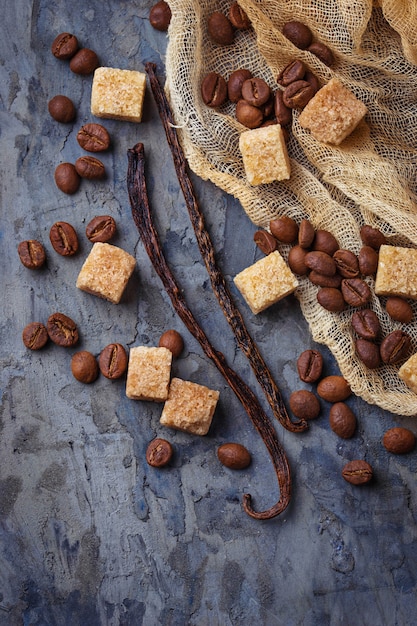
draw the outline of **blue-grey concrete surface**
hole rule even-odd
[[[322,414],[305,434],[295,435],[275,426],[292,465],[293,489],[291,504],[281,516],[266,522],[254,521],[242,511],[242,493],[250,492],[258,509],[270,507],[278,497],[276,480],[264,445],[236,397],[176,315],[146,255],[132,221],[126,188],[127,150],[140,140],[145,146],[150,200],[166,255],[196,315],[212,341],[268,407],[214,297],[195,240],[151,92],[147,91],[142,124],[104,121],[112,137],[112,149],[101,156],[108,172],[105,182],[84,181],[74,197],[58,191],[52,178],[56,165],[84,154],[75,140],[78,127],[93,120],[90,111],[91,78],[71,74],[67,63],[54,58],[49,48],[56,34],[66,31],[75,33],[83,46],[96,50],[102,65],[142,71],[147,60],[155,62],[162,81],[167,36],[149,26],[150,1],[16,0],[3,4],[1,16],[0,63],[1,297],[0,540],[0,624],[6,626],[192,625],[205,626],[410,626],[417,622],[416,453],[397,457],[386,453],[380,441],[386,429],[400,424],[417,431],[414,419],[390,415],[353,397],[347,401],[358,417],[358,430],[351,440],[338,439],[328,425],[329,404],[322,402]],[[185,350],[173,367],[173,374],[220,390],[220,399],[209,435],[201,438],[162,428],[159,423],[160,405],[128,400],[124,382],[100,378],[92,385],[82,385],[70,375],[70,357],[79,348],[98,354],[107,343],[118,341],[126,346],[155,345],[166,329],[175,327],[184,336]],[[232,276],[261,257],[252,240],[255,229],[238,203],[211,184],[192,178],[222,269],[251,332],[276,379],[286,402],[293,390],[310,387],[299,382],[295,360],[304,349],[315,346],[295,298],[289,297],[254,319],[232,285]],[[137,257],[137,267],[119,306],[75,289],[76,277],[91,246],[83,233],[91,217],[104,213],[113,215],[119,228],[114,243]],[[67,350],[50,343],[40,352],[30,352],[22,345],[21,330],[32,320],[44,321],[58,309],[74,319],[80,330],[80,345]],[[80,251],[72,258],[59,257],[51,247],[47,233],[56,220],[70,221],[80,236]],[[237,472],[220,466],[215,453],[219,444],[237,440],[249,448],[253,461],[249,469]],[[48,264],[40,271],[29,271],[18,261],[17,244],[32,237],[45,243]],[[159,471],[145,462],[146,445],[156,435],[168,438],[176,449],[172,465]],[[341,478],[341,467],[352,458],[364,458],[374,467],[374,481],[358,489]],[[72,98],[77,108],[77,120],[68,126],[53,122],[46,109],[49,99],[60,92]],[[322,347],[326,373],[339,373],[328,351]]]

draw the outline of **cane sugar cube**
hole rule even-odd
[[[375,286],[375,293],[378,295],[387,296],[394,295],[406,298],[417,300],[417,249],[413,249],[395,246],[385,245],[380,246]]]
[[[165,426],[197,435],[205,435],[208,433],[217,404],[219,396],[219,392],[199,384],[177,378],[173,378],[170,385],[168,396],[163,409],[160,419],[160,423]]]
[[[274,251],[256,262],[235,276],[234,281],[239,290],[253,313],[257,314],[269,307],[288,295],[294,292],[298,285],[298,280],[287,265],[278,251]]]
[[[239,136],[239,147],[242,155],[246,176],[249,183],[254,186],[287,179],[290,179],[291,167],[290,162],[282,129],[279,123],[264,127],[245,131]]]
[[[348,89],[337,78],[333,78],[324,86],[318,90],[299,115],[299,123],[303,128],[308,129],[317,141],[329,144],[340,145],[345,138],[352,133],[367,112],[367,107]]]
[[[129,399],[148,401],[161,402],[167,400],[171,372],[172,354],[170,350],[164,347],[154,347],[138,346],[130,349],[126,384],[126,394]]]
[[[143,109],[143,104],[146,88],[146,74],[133,70],[125,70],[107,67],[100,67],[95,70],[92,83],[91,102],[91,113],[97,117],[133,122],[141,122]]]
[[[398,371],[398,374],[401,380],[415,393],[417,393],[417,353],[409,357],[407,361],[402,365]]]
[[[136,262],[135,258],[122,249],[113,245],[106,243],[97,242],[93,246],[80,271],[77,280],[76,285],[79,289],[107,300],[115,304],[119,303],[129,279],[134,269]]]

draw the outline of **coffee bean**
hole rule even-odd
[[[355,340],[355,347],[356,353],[361,361],[367,368],[372,370],[378,368],[381,364],[381,359],[379,346],[373,342],[363,338],[359,338]]]
[[[151,26],[157,30],[164,32],[168,30],[172,16],[171,10],[169,4],[165,0],[161,0],[151,7],[149,15],[149,19]]]
[[[212,40],[216,43],[223,46],[231,45],[234,41],[234,30],[232,24],[226,15],[217,11],[211,14],[208,19],[208,33]]]
[[[81,351],[73,354],[71,361],[71,370],[74,377],[80,382],[87,384],[94,382],[97,379],[99,372],[97,361],[94,355],[87,351]]]
[[[279,241],[283,243],[292,243],[296,241],[298,236],[298,225],[294,219],[285,215],[278,218],[271,220],[269,225],[270,227],[271,234]]]
[[[54,56],[59,59],[64,60],[71,59],[69,58],[73,57],[78,50],[79,46],[76,36],[70,33],[64,32],[56,36],[51,46],[51,50]]]
[[[326,66],[331,67],[334,63],[335,59],[333,53],[328,46],[321,42],[314,42],[306,49],[311,53],[321,60]]]
[[[292,109],[303,109],[315,94],[314,88],[312,86],[308,81],[303,80],[299,80],[289,84],[284,90],[283,95],[283,101],[286,106]]]
[[[244,469],[250,465],[251,461],[251,456],[246,447],[241,444],[235,443],[227,443],[220,446],[217,450],[217,455],[220,462],[225,466],[231,469],[239,470]]]
[[[360,229],[360,236],[364,244],[373,248],[376,250],[379,250],[380,246],[387,243],[386,238],[380,230],[369,225],[363,225]]]
[[[75,120],[76,115],[76,111],[74,103],[71,99],[64,95],[55,95],[48,103],[48,111],[52,118],[61,123],[69,123]]]
[[[377,270],[378,264],[378,253],[375,249],[370,246],[364,246],[359,250],[358,260],[360,273],[365,276],[371,276],[375,274]]]
[[[245,81],[252,78],[252,74],[249,70],[245,69],[238,69],[231,73],[227,82],[228,97],[231,102],[236,103],[242,98],[242,86]]]
[[[98,159],[92,156],[82,156],[77,159],[75,163],[75,168],[79,176],[86,179],[93,180],[98,180],[104,178],[106,174],[104,164]]]
[[[242,96],[244,100],[253,106],[260,107],[264,104],[269,100],[271,95],[271,91],[269,85],[261,78],[254,77],[245,81],[242,85]]]
[[[104,243],[110,241],[115,234],[117,229],[115,221],[113,217],[106,215],[102,216],[95,216],[88,224],[86,228],[86,237],[93,243],[100,242]]]
[[[26,326],[23,330],[22,335],[22,339],[25,346],[29,349],[34,350],[38,350],[44,347],[48,340],[48,334],[45,325],[40,322],[32,322]]]
[[[285,126],[291,123],[292,119],[292,110],[284,104],[283,97],[283,93],[281,90],[277,90],[274,97],[274,111],[277,123],[278,123],[282,126]]]
[[[109,379],[119,379],[125,374],[128,364],[128,357],[124,346],[119,343],[113,343],[106,346],[100,353],[98,361],[99,369],[104,376]]]
[[[387,298],[386,305],[386,310],[390,317],[394,320],[406,324],[411,322],[413,318],[413,310],[411,306],[407,301],[402,298],[398,296],[392,296]]]
[[[343,296],[347,304],[354,307],[358,307],[366,305],[371,300],[371,291],[367,283],[363,280],[359,278],[347,278],[342,280],[341,287]]]
[[[49,338],[56,344],[63,347],[72,347],[78,342],[79,336],[77,327],[74,321],[63,313],[57,312],[49,316],[46,326]]]
[[[352,316],[352,326],[354,330],[360,337],[369,341],[375,341],[380,334],[381,326],[378,316],[372,309],[364,309],[363,310],[355,311]]]
[[[405,454],[410,452],[415,448],[416,438],[412,431],[403,427],[393,427],[385,432],[383,438],[382,442],[387,451],[394,454]]]
[[[341,438],[348,439],[354,435],[356,429],[357,423],[356,417],[352,410],[343,402],[336,402],[331,407],[329,413],[329,421],[332,431]]]
[[[228,95],[227,88],[227,84],[223,76],[216,72],[211,72],[206,75],[201,84],[201,95],[204,103],[208,106],[215,108],[219,107],[226,102]]]
[[[109,133],[105,127],[96,123],[89,123],[82,126],[79,130],[76,137],[79,144],[86,151],[95,153],[107,150],[110,146],[111,141]]]
[[[173,454],[173,448],[170,442],[164,439],[160,438],[156,438],[149,443],[146,452],[146,461],[150,466],[159,468],[167,465],[171,461]]]
[[[78,237],[76,232],[72,225],[66,222],[60,221],[53,224],[50,230],[49,236],[52,246],[56,252],[62,256],[73,256],[78,251],[79,245]]]
[[[358,259],[354,253],[349,250],[339,249],[332,255],[337,267],[337,270],[342,277],[348,278],[352,278],[358,276],[359,272],[359,266]]]
[[[276,250],[278,243],[276,239],[268,231],[264,230],[259,230],[254,233],[253,239],[255,243],[262,252],[267,255]]]
[[[72,72],[76,74],[83,75],[88,75],[94,72],[94,71],[99,65],[99,60],[97,54],[93,50],[86,48],[82,48],[76,52],[76,53],[71,59],[69,67]]]
[[[306,67],[304,63],[300,60],[292,60],[287,66],[282,69],[277,78],[277,83],[282,86],[285,87],[294,82],[303,79],[305,75],[306,71]]]
[[[41,242],[34,240],[26,240],[19,243],[18,248],[18,253],[20,260],[25,267],[29,269],[38,269],[42,267],[45,263],[46,259],[46,255],[44,247]]]
[[[306,25],[298,21],[290,21],[285,23],[282,30],[283,35],[292,43],[299,49],[307,49],[311,44],[313,35],[309,27]]]
[[[262,124],[263,120],[263,113],[261,109],[257,107],[251,105],[243,99],[239,100],[236,106],[235,113],[237,120],[243,125],[250,129],[257,128]]]
[[[318,79],[316,75],[312,72],[308,70],[307,70],[304,76],[304,80],[310,83],[315,93],[320,89],[320,84]]]
[[[326,276],[333,276],[336,274],[337,268],[336,264],[334,260],[331,256],[324,252],[316,251],[311,251],[307,253],[305,258],[305,262],[308,268]]]
[[[332,288],[336,289],[340,291],[340,287],[342,279],[341,275],[337,273],[332,276],[326,276],[313,270],[309,274],[309,279],[312,284],[325,288]]]
[[[297,369],[299,377],[303,382],[310,383],[314,383],[321,377],[323,368],[323,358],[321,354],[318,350],[310,349],[301,353],[297,360]]]
[[[263,113],[264,117],[266,121],[275,122],[276,124],[276,120],[271,119],[267,119],[274,114],[274,97],[272,93],[272,91],[270,91],[270,95],[269,100],[260,107]]]
[[[241,8],[238,2],[234,2],[230,5],[228,16],[230,21],[235,28],[239,30],[248,30],[251,26],[251,22],[245,11]]]
[[[363,460],[353,460],[346,464],[342,470],[342,475],[345,480],[350,483],[354,485],[360,485],[368,483],[373,477],[373,472],[372,468],[370,464]]]
[[[311,248],[315,251],[325,252],[331,256],[339,249],[339,245],[336,239],[332,233],[324,229],[317,229],[315,235],[314,240]]]
[[[317,300],[322,307],[330,312],[336,313],[341,312],[346,308],[346,304],[342,294],[340,290],[336,288],[332,287],[322,287],[317,294]]]
[[[395,364],[405,359],[408,355],[411,345],[411,338],[406,332],[400,329],[396,329],[389,334],[382,340],[380,347],[380,352],[382,360],[385,364]]]
[[[76,170],[74,164],[65,162],[58,165],[55,171],[54,176],[55,182],[58,188],[62,191],[67,194],[74,194],[78,191],[80,184],[81,179]]]
[[[184,342],[182,337],[180,333],[173,329],[171,329],[164,332],[161,336],[158,343],[159,347],[164,347],[170,350],[174,358],[178,358],[182,352],[184,348]]]
[[[315,231],[314,227],[311,222],[307,219],[302,219],[299,226],[298,239],[298,244],[303,248],[309,248],[312,244],[314,240],[315,235]]]
[[[290,250],[288,256],[288,264],[291,270],[295,273],[301,276],[308,274],[309,270],[305,263],[305,257],[308,251],[298,245],[294,245]]]
[[[343,376],[339,375],[329,375],[320,381],[317,386],[317,392],[320,397],[327,401],[334,403],[346,400],[351,394],[350,386]]]
[[[295,417],[308,420],[316,419],[319,415],[321,410],[320,403],[318,399],[313,392],[303,389],[292,392],[289,399],[289,406]]]

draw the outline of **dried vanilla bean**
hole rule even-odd
[[[289,464],[284,450],[271,423],[255,395],[234,370],[229,367],[223,354],[213,347],[191,312],[163,254],[158,235],[153,223],[148,199],[145,176],[143,144],[139,144],[128,150],[128,161],[127,182],[129,198],[132,210],[132,215],[143,244],[155,270],[163,284],[177,313],[189,331],[199,342],[206,355],[212,360],[244,407],[255,427],[261,436],[270,455],[277,476],[280,494],[278,502],[268,509],[260,512],[253,510],[250,494],[243,494],[243,507],[246,513],[256,519],[269,519],[278,515],[287,508],[291,497],[291,476]]]
[[[308,424],[303,418],[293,423],[288,414],[280,392],[256,344],[249,334],[240,311],[235,305],[225,280],[215,260],[214,248],[204,224],[204,217],[199,208],[188,172],[186,159],[177,134],[171,110],[165,93],[156,76],[154,63],[145,63],[145,70],[148,75],[150,84],[173,158],[175,168],[194,230],[201,255],[209,275],[212,287],[225,316],[235,335],[238,345],[247,358],[275,416],[286,429],[292,432],[302,432],[308,428]]]

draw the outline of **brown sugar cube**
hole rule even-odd
[[[245,131],[239,136],[239,147],[242,155],[246,176],[250,184],[254,186],[290,178],[291,167],[283,132],[279,123],[268,126]]]
[[[76,286],[80,289],[94,295],[105,299],[115,304],[119,304],[125,288],[130,277],[133,272],[136,262],[135,258],[125,251],[120,248],[107,243],[96,242],[93,246],[81,269],[77,279]]]
[[[171,351],[163,347],[152,347],[138,346],[130,349],[126,385],[126,394],[128,398],[136,400],[162,402],[167,399],[171,372],[172,356]]]
[[[380,246],[375,286],[375,294],[385,296],[395,295],[417,300],[417,249],[413,249],[387,245]]]
[[[93,79],[91,97],[91,112],[95,117],[122,120],[120,121],[141,122],[143,109],[143,104],[146,87],[146,74],[133,70],[125,70],[107,67],[100,67],[95,70]]]
[[[257,314],[269,307],[288,295],[294,292],[298,285],[298,280],[291,271],[278,251],[274,251],[256,262],[235,276],[234,281],[239,290],[253,313]]]
[[[199,384],[177,378],[173,378],[170,385],[168,396],[161,415],[160,423],[165,426],[197,435],[206,435],[209,430],[215,410],[219,396],[219,392]]]
[[[337,78],[332,78],[327,84],[320,89],[308,103],[299,116],[299,122],[302,127],[310,130],[312,135],[317,141],[338,146],[347,136],[351,134],[367,112],[367,107],[349,90]]]
[[[417,393],[417,353],[409,357],[407,361],[402,365],[398,371],[398,374],[401,380],[415,393]]]

